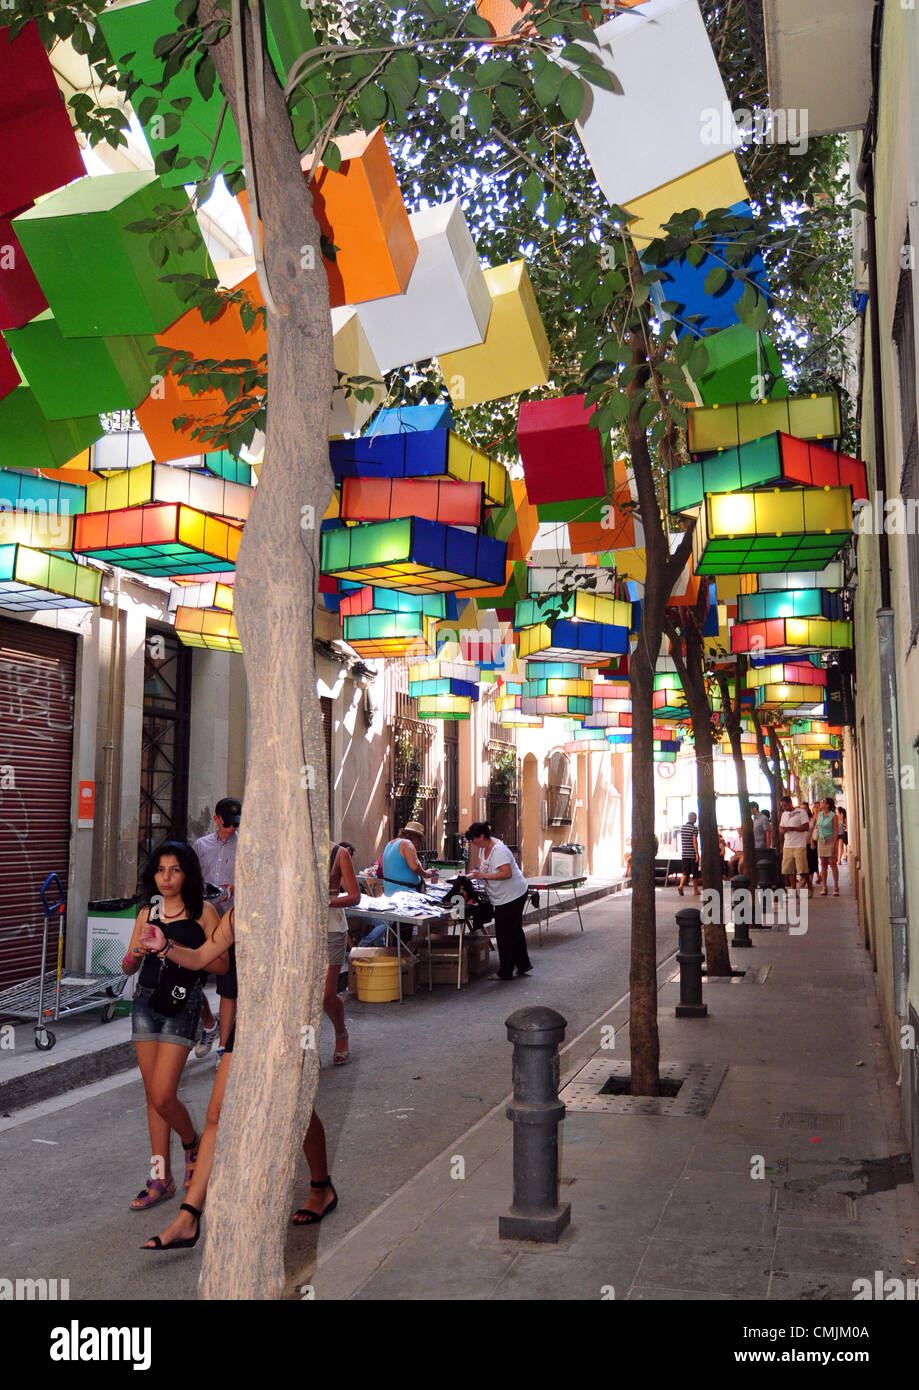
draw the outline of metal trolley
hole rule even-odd
[[[101,1022],[110,1022],[115,1016],[117,1002],[125,987],[125,975],[104,974],[79,976],[62,974],[63,946],[63,921],[66,905],[66,896],[59,875],[52,873],[41,887],[40,896],[44,912],[41,969],[39,976],[0,992],[0,1015],[26,1019],[34,1016],[34,1045],[40,1050],[50,1050],[56,1044],[56,1036],[47,1025],[63,1017],[95,1009],[101,1009]],[[49,924],[54,916],[62,919],[59,933],[56,969],[47,970],[47,956]],[[50,901],[50,891],[53,887],[57,896]]]

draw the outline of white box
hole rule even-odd
[[[483,343],[493,302],[458,198],[445,204],[426,208],[412,214],[409,219],[419,252],[408,284],[403,294],[361,303],[356,308],[371,350],[384,371]]]
[[[636,11],[618,15],[594,31],[602,63],[613,74],[621,91],[616,93],[590,86],[590,100],[575,126],[606,199],[621,206],[735,150],[743,140],[730,112],[726,92],[697,0],[649,0]]]
[[[360,400],[354,395],[347,395],[341,385],[336,385],[333,393],[328,437],[335,438],[347,434],[358,433],[385,398],[386,391],[382,381],[382,371],[371,349],[356,309],[352,306],[341,306],[331,309],[334,366],[336,370],[350,377],[363,376],[380,380],[381,384],[374,388],[373,398],[369,402]]]

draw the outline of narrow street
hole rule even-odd
[[[575,912],[553,918],[541,949],[529,934],[534,971],[526,980],[501,985],[479,977],[459,992],[444,986],[421,990],[402,1005],[367,1005],[346,997],[353,1062],[342,1068],[331,1067],[332,1037],[326,1020],[323,1027],[318,1107],[329,1137],[331,1166],[341,1205],[321,1230],[291,1231],[287,1259],[298,1263],[320,1240],[332,1246],[511,1091],[511,1055],[503,1024],[508,1015],[523,1004],[548,1004],[566,1015],[569,1042],[604,1014],[628,990],[630,894],[623,892],[583,908],[583,936]],[[71,1299],[187,1299],[195,1296],[202,1249],[165,1256],[141,1254],[138,1247],[173,1218],[179,1197],[147,1213],[130,1213],[128,1203],[145,1181],[148,1143],[139,1073],[132,1071],[0,1121],[0,1157],[6,1198],[0,1220],[4,1276],[68,1278]],[[189,1061],[180,1091],[201,1126],[215,1070],[213,1055]],[[658,960],[662,961],[676,950],[675,893],[660,894]],[[297,1195],[305,1195],[308,1175],[301,1159]]]

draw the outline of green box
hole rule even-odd
[[[164,281],[164,276],[191,272],[213,276],[213,267],[184,191],[166,188],[152,172],[130,172],[81,179],[59,190],[14,220],[14,227],[64,338],[103,337],[156,334],[170,326],[187,309],[174,284]],[[163,206],[172,210],[176,219],[167,246],[174,248],[176,231],[192,243],[187,250],[170,249],[163,264],[156,264],[151,254],[152,233],[128,230],[131,224],[154,217]]]
[[[777,351],[767,335],[755,332],[742,324],[736,324],[705,337],[704,345],[708,353],[707,367],[694,382],[705,406],[751,401],[758,398],[758,378],[770,375],[777,378],[768,396],[771,400],[788,397],[788,387],[782,375],[782,367]]]
[[[104,433],[97,415],[50,421],[43,414],[30,387],[23,384],[0,401],[0,464],[11,465],[21,468],[56,468],[68,462],[100,438]]]
[[[149,394],[153,384],[154,365],[149,354],[157,347],[153,335],[144,337],[122,336],[116,337],[64,338],[50,310],[46,310],[24,327],[7,333],[7,342],[44,415],[50,420],[66,419],[90,412],[104,412],[134,409]]]

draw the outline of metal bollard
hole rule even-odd
[[[702,1001],[702,976],[701,972],[703,960],[701,912],[696,908],[684,908],[675,914],[679,932],[679,948],[677,957],[680,967],[680,1001],[675,1010],[676,1017],[703,1017],[707,1015],[707,1006]]]
[[[734,928],[732,946],[738,948],[749,948],[753,946],[750,934],[751,918],[753,914],[753,902],[750,890],[750,879],[741,873],[732,877],[731,882],[732,904],[732,917]]]
[[[517,1011],[506,1020],[507,1036],[513,1044],[513,1100],[507,1104],[507,1116],[513,1123],[513,1200],[508,1212],[499,1217],[499,1237],[555,1244],[570,1221],[570,1203],[559,1205],[558,1154],[558,1125],[566,1109],[558,1100],[559,1070],[558,1046],[565,1036],[566,1020],[556,1011],[544,1006],[530,1006]]]

